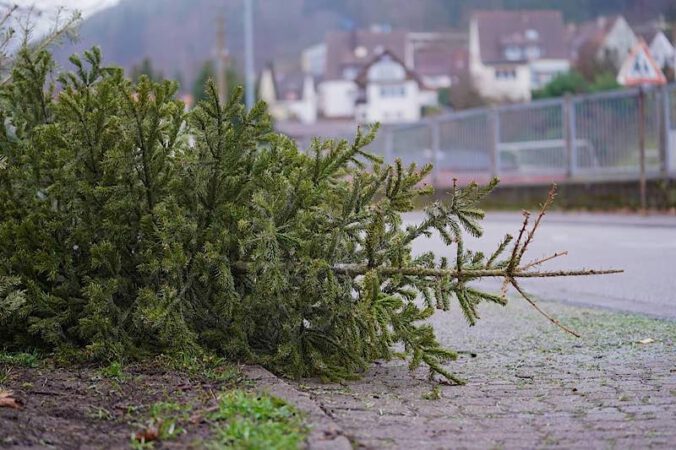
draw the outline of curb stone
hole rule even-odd
[[[352,450],[352,446],[349,440],[345,437],[342,429],[312,399],[309,394],[301,392],[282,379],[260,366],[244,366],[241,371],[248,379],[256,383],[256,389],[284,400],[293,405],[306,414],[307,422],[310,428],[310,432],[306,442],[306,449],[311,450]]]

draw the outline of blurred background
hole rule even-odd
[[[249,104],[255,97],[266,101],[277,128],[307,147],[314,136],[345,138],[353,135],[357,125],[379,122],[384,128],[370,148],[390,162],[399,157],[407,163],[433,163],[435,168],[428,181],[444,191],[455,177],[461,184],[499,176],[502,181],[501,195],[495,196],[496,205],[526,205],[539,201],[552,181],[563,185],[560,206],[592,208],[633,208],[670,210],[676,207],[676,89],[673,84],[675,63],[676,2],[670,0],[101,0],[36,0],[16,2],[24,9],[34,5],[39,12],[36,33],[49,28],[56,18],[76,9],[83,13],[77,41],[64,43],[55,50],[57,59],[66,69],[68,55],[99,44],[108,63],[122,65],[133,79],[142,75],[179,80],[186,105],[194,105],[203,95],[203,84],[209,76],[217,80],[223,97],[229,96],[236,85],[246,85]]]

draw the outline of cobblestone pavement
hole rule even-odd
[[[532,310],[523,300],[513,299],[506,308],[486,304],[481,311],[483,317],[475,327],[469,328],[457,309],[436,316],[433,321],[443,343],[465,353],[448,367],[469,382],[464,386],[450,386],[429,381],[423,369],[410,374],[405,363],[397,361],[383,363],[374,367],[360,380],[339,385],[305,381],[298,386],[313,396],[359,448],[444,449],[476,448],[482,449],[541,448],[628,449],[675,448],[676,439],[676,322],[552,303],[541,303],[548,310],[584,336],[580,339],[566,335]]]

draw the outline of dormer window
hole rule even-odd
[[[382,82],[400,81],[406,78],[406,72],[402,65],[388,57],[384,57],[382,60],[375,63],[369,68],[368,77],[369,81]]]
[[[366,47],[362,46],[357,46],[354,50],[354,54],[356,58],[362,59],[367,57],[368,55],[368,50]]]
[[[515,45],[509,45],[505,48],[504,52],[505,58],[509,61],[517,61],[523,59],[523,53],[521,48]]]
[[[526,29],[525,35],[526,39],[530,41],[535,41],[539,39],[539,34],[537,30],[532,29],[528,29],[527,31]]]

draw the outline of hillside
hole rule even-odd
[[[375,23],[388,23],[392,26],[417,30],[466,26],[467,17],[472,9],[491,8],[559,8],[570,21],[584,20],[600,14],[611,14],[621,11],[637,20],[655,16],[661,10],[673,19],[676,12],[673,0],[453,0],[256,0],[256,66],[260,67],[271,59],[283,66],[295,63],[302,48],[322,40],[327,30]],[[195,78],[203,62],[212,57],[217,18],[224,15],[226,21],[228,46],[235,62],[243,61],[242,0],[122,0],[115,6],[99,12],[82,23],[79,43],[64,46],[57,50],[57,59],[64,62],[71,53],[96,45],[102,46],[106,60],[129,68],[147,56],[151,56],[154,64],[165,76],[178,77],[190,85]]]

